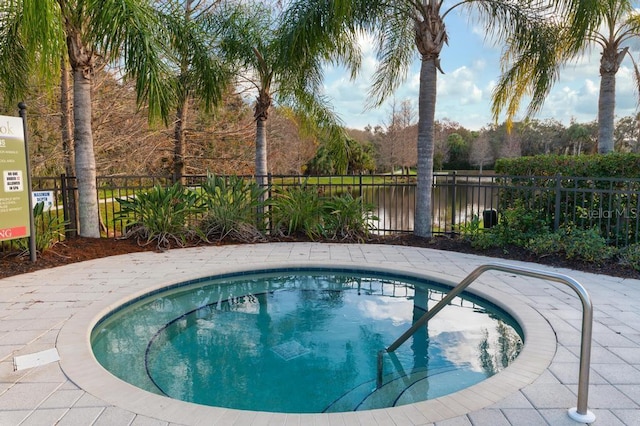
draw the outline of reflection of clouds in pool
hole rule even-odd
[[[463,365],[475,371],[482,371],[480,360],[477,357],[477,349],[483,336],[481,334],[468,331],[444,332],[434,336],[430,336],[430,340],[433,344],[438,346],[447,360],[455,365],[459,366]]]
[[[410,325],[412,318],[412,312],[407,309],[407,301],[403,298],[380,298],[373,300],[359,300],[357,303],[357,308],[361,313],[365,317],[375,321],[382,320],[391,320],[394,326],[399,326],[405,324]]]
[[[446,308],[430,321],[432,327],[427,327],[431,330],[447,330],[436,334],[429,332],[430,344],[438,346],[444,355],[452,364],[469,368],[474,371],[480,372],[484,371],[482,362],[477,353],[479,347],[487,338],[484,332],[488,332],[489,352],[492,358],[496,358],[498,349],[497,342],[500,336],[491,318],[483,314],[479,314],[472,309],[450,309]],[[362,315],[374,321],[390,319],[394,326],[410,326],[413,320],[413,311],[407,309],[407,300],[402,297],[396,298],[389,297],[372,300],[358,300],[357,306]],[[436,302],[430,301],[430,307],[434,306]]]
[[[478,372],[486,371],[482,361],[477,355],[477,351],[481,344],[486,341],[489,345],[487,349],[492,359],[500,357],[498,341],[502,337],[490,317],[476,313],[472,310],[449,310],[445,308],[433,319],[434,329],[448,331],[437,334],[430,334],[430,341],[439,346],[448,360],[457,365],[466,365]]]

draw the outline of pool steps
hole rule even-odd
[[[459,371],[454,365],[435,369],[423,368],[414,369],[411,373],[406,373],[399,376],[395,374],[389,374],[385,376],[382,387],[376,388],[375,380],[365,382],[349,391],[333,402],[322,411],[326,413],[337,412],[358,411],[402,405],[414,402],[417,400],[409,395],[419,392],[422,396],[418,399],[424,399],[425,394],[433,398],[447,394],[453,391],[449,384],[455,382],[458,386],[463,378],[459,375]],[[471,382],[470,385],[476,382]]]

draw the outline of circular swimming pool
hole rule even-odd
[[[142,389],[180,400],[207,405],[247,410],[298,413],[340,412],[396,406],[439,397],[475,384],[500,371],[513,361],[522,347],[522,332],[510,316],[489,303],[471,295],[455,300],[395,352],[383,357],[383,381],[376,384],[377,353],[388,346],[449,289],[431,281],[396,274],[370,273],[355,270],[295,269],[288,268],[254,273],[232,274],[178,284],[129,302],[103,318],[92,331],[91,342],[95,356],[104,367],[118,377]]]

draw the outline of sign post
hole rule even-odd
[[[9,116],[0,116],[0,241],[29,237],[29,243],[30,257],[32,261],[36,261],[35,233],[33,215],[33,206],[31,194],[31,180],[28,159],[26,124],[26,107],[25,103],[19,103],[21,118]]]

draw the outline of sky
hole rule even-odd
[[[481,26],[454,12],[448,15],[445,23],[449,37],[449,44],[444,47],[441,53],[441,67],[446,74],[438,74],[436,113],[436,120],[449,119],[470,130],[477,130],[492,124],[491,106],[491,94],[500,74],[500,55],[502,46],[496,46],[484,40],[484,31]],[[395,96],[376,109],[365,110],[371,78],[376,66],[375,52],[370,44],[363,40],[362,47],[364,56],[361,72],[354,82],[343,68],[328,67],[325,72],[325,93],[334,109],[348,128],[363,129],[367,126],[386,125],[389,121],[393,99],[398,106],[403,100],[409,100],[417,112],[419,77],[419,62],[416,57],[404,83],[396,91]],[[600,51],[593,49],[564,67],[541,111],[532,117],[540,120],[555,119],[567,126],[573,119],[582,124],[596,120],[600,79],[599,72]],[[616,119],[637,114],[638,98],[633,79],[633,63],[626,57],[617,73],[616,86]],[[527,104],[522,102],[517,121],[523,119]],[[633,46],[634,59],[639,60],[640,46]]]

